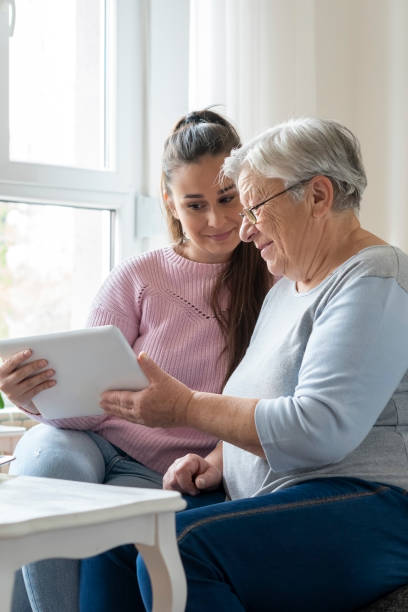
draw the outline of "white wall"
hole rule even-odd
[[[146,28],[145,89],[144,93],[146,113],[146,123],[144,127],[144,177],[141,187],[142,197],[138,198],[136,216],[136,231],[138,235],[137,250],[142,251],[160,246],[168,242],[168,236],[160,205],[160,193],[161,159],[164,140],[178,119],[188,111],[189,21],[189,0],[151,0],[148,4],[148,12]]]
[[[337,119],[350,127],[360,139],[368,178],[368,186],[364,195],[361,211],[362,224],[375,233],[408,251],[408,208],[406,204],[408,193],[408,55],[406,39],[408,28],[408,3],[404,0],[343,0],[339,2],[318,1],[316,14],[316,34],[317,100],[316,114]]]
[[[149,162],[148,189],[150,194],[158,194],[158,188],[161,170],[161,157],[164,139],[170,132],[173,126],[180,117],[188,111],[188,77],[189,55],[189,0],[150,0],[151,11],[150,15],[151,31],[149,69],[148,111]]]
[[[408,251],[408,93],[408,0],[191,0],[192,30],[191,44],[192,64],[190,75],[191,104],[195,107],[216,103],[224,104],[227,115],[234,120],[244,140],[289,117],[312,115],[338,120],[352,129],[360,140],[368,178],[368,186],[362,203],[361,220],[366,228]]]

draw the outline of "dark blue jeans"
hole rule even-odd
[[[141,597],[136,574],[136,568],[137,550],[133,544],[129,544],[115,548],[102,554],[81,561],[80,582],[80,612],[124,612],[128,610],[132,612],[146,612]],[[184,495],[188,510],[205,505],[217,504],[225,500],[225,493],[223,488],[213,492],[201,494],[196,496]]]
[[[395,487],[348,478],[327,478],[310,481],[261,497],[221,503],[185,511],[177,515],[178,543],[188,582],[187,612],[268,612],[275,610],[282,612],[351,612],[408,582],[408,492]],[[147,610],[152,608],[149,577],[140,557],[137,563],[139,585]],[[118,592],[113,589],[109,601],[101,608],[94,604],[93,610],[124,612],[133,608],[118,606]],[[127,556],[123,546],[120,554]]]

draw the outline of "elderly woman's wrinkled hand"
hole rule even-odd
[[[163,488],[177,491],[191,495],[196,495],[202,490],[214,490],[221,484],[222,478],[222,471],[204,458],[193,453],[189,453],[173,462],[168,469],[163,478]]]
[[[102,394],[100,404],[107,414],[120,417],[132,422],[150,427],[162,427],[166,428],[182,426],[186,425],[186,416],[189,403],[193,395],[193,391],[177,380],[163,371],[163,370],[143,352],[138,355],[138,361],[150,384],[147,388],[140,391],[129,391],[123,390],[107,391]]]

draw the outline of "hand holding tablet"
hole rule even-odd
[[[47,369],[52,368],[55,372],[56,385],[33,396],[34,407],[48,419],[54,419],[96,415],[103,415],[104,411],[99,407],[99,396],[105,390],[118,389],[139,390],[148,386],[148,382],[139,365],[134,352],[118,328],[111,325],[80,330],[5,340],[0,340],[0,357],[5,360],[18,352],[28,348],[32,349],[32,355],[23,365],[35,360],[44,359],[48,361]]]

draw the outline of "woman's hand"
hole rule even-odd
[[[32,402],[32,398],[40,392],[54,386],[57,382],[51,378],[56,372],[51,369],[44,370],[49,363],[43,359],[36,360],[28,363],[24,363],[32,354],[31,348],[13,355],[0,366],[0,389],[9,399],[14,404],[26,410],[35,414],[40,414]]]
[[[102,394],[100,404],[107,414],[119,417],[135,423],[151,427],[190,427],[209,434],[264,458],[264,452],[255,425],[255,407],[259,400],[255,398],[244,398],[194,391],[166,373],[144,353],[139,353],[138,360],[150,383],[146,389],[139,391],[107,391]]]
[[[191,390],[183,384],[160,369],[158,365],[144,353],[139,353],[138,361],[143,371],[146,375],[150,383],[148,387],[140,391],[107,391],[102,394],[100,404],[106,413],[123,418],[129,421],[151,427],[176,427],[185,425],[187,408],[193,394]]]
[[[206,459],[198,455],[189,453],[185,456],[174,461],[165,474],[163,478],[163,488],[177,491],[191,495],[196,495],[203,490],[214,490],[220,486],[222,479],[222,469],[220,469]]]

